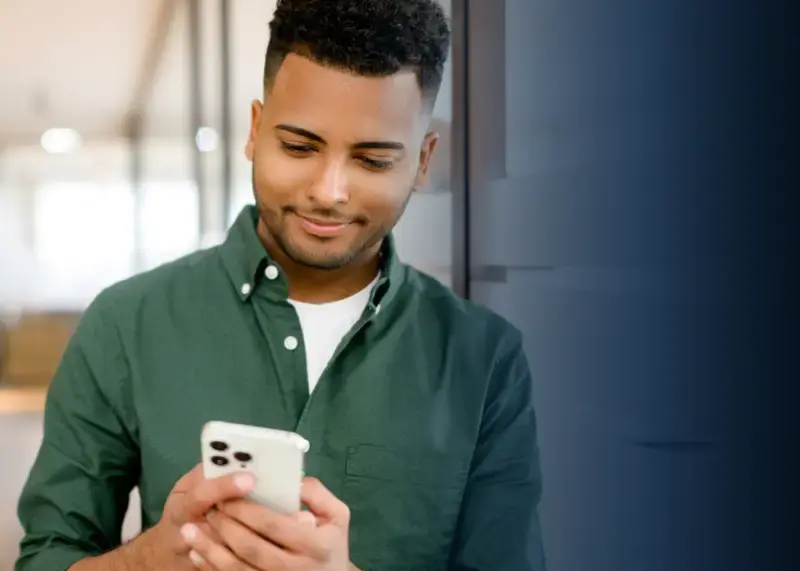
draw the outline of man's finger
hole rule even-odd
[[[185,493],[200,483],[204,478],[202,464],[198,464],[190,471],[183,476],[175,485],[173,489],[173,493]]]
[[[308,516],[315,522],[314,516],[307,513],[307,517],[297,517],[300,515],[286,515],[275,512],[265,507],[246,501],[227,502],[221,506],[220,511],[232,520],[237,522],[263,538],[274,544],[296,553],[301,553],[317,558],[322,557],[327,553],[319,542],[316,525],[308,525]]]
[[[301,510],[295,516],[296,520],[301,527],[312,529],[317,527],[317,518],[313,513],[309,511]]]
[[[242,498],[254,488],[254,478],[251,474],[242,472],[202,481],[186,493],[184,500],[184,515],[186,521],[202,518],[210,510],[218,504],[230,500]]]
[[[205,560],[197,551],[191,550],[188,555],[189,559],[196,568],[201,571],[215,571]]]
[[[218,571],[229,570],[254,571],[253,568],[234,555],[227,547],[214,541],[193,524],[187,524],[181,530],[184,539],[191,549],[189,553],[193,563],[201,569],[210,568]]]
[[[207,536],[213,541],[222,544],[223,542],[216,532],[213,528],[208,521],[199,520],[194,522],[197,527]],[[211,512],[215,511],[212,508]]]
[[[212,527],[221,539],[223,544],[239,559],[254,568],[267,570],[276,569],[292,569],[299,568],[302,556],[285,549],[258,534],[248,526],[227,515],[224,511],[214,511],[208,519]]]
[[[311,477],[306,477],[303,481],[301,497],[302,501],[315,516],[319,519],[339,525],[345,525],[349,524],[350,518],[350,512],[349,508],[324,486],[318,479]]]

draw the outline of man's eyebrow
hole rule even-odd
[[[403,143],[391,141],[364,141],[353,144],[353,149],[360,150],[374,149],[375,150],[397,150],[401,151],[405,149]],[[277,124],[274,129],[285,131],[319,143],[325,143],[324,139],[320,136],[306,129],[296,126],[288,124]]]
[[[275,126],[275,130],[283,130],[308,139],[321,143],[325,142],[323,138],[316,134],[312,132],[302,128],[296,126],[285,124],[279,124]]]
[[[352,147],[355,149],[361,150],[368,149],[393,150],[404,150],[405,148],[402,143],[389,141],[366,141],[357,143]]]

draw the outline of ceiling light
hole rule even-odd
[[[195,139],[197,147],[202,152],[211,152],[217,149],[219,137],[215,129],[208,127],[202,127],[198,129]]]
[[[54,128],[48,130],[42,135],[40,143],[43,149],[50,154],[61,154],[73,152],[81,146],[82,142],[81,136],[74,129]]]

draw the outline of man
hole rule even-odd
[[[449,24],[435,0],[282,0],[277,4],[266,58],[264,103],[254,101],[246,153],[252,161],[256,207],[243,210],[224,243],[111,287],[92,302],[68,348],[48,395],[43,443],[20,501],[19,514],[26,530],[16,571],[106,571],[182,569],[279,571],[377,569],[516,571],[544,569],[537,515],[540,481],[531,378],[518,331],[498,316],[458,298],[433,279],[399,262],[390,235],[414,190],[424,186],[438,136],[428,130],[449,44]],[[211,419],[296,431],[310,441],[301,516],[284,517],[242,499],[253,484],[252,475],[206,480],[198,469],[200,428]],[[120,528],[132,487],[140,487],[144,532],[120,548]]]

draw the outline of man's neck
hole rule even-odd
[[[271,257],[283,270],[289,286],[289,298],[295,301],[318,304],[342,300],[363,290],[375,279],[380,269],[380,244],[363,253],[345,266],[334,270],[325,270],[313,268],[299,264],[288,257],[275,243],[262,223],[258,224],[258,235]]]

